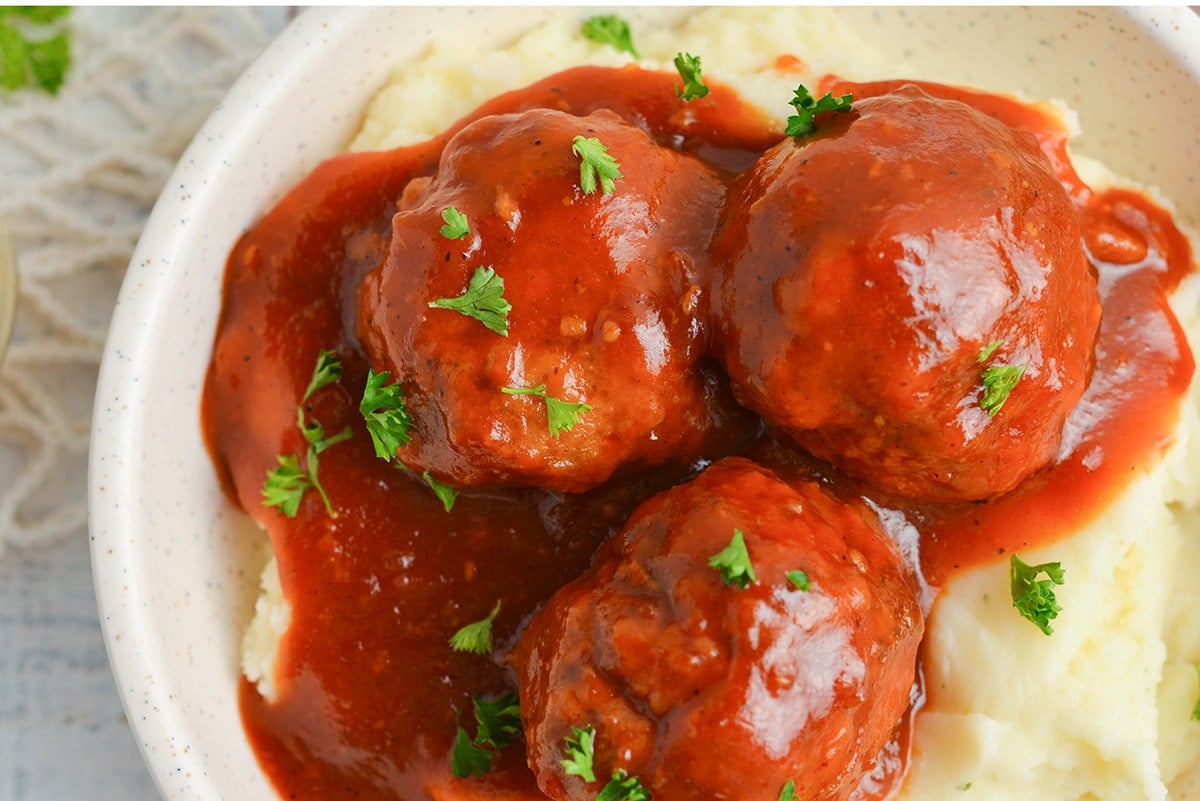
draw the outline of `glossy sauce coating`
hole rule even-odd
[[[726,188],[714,172],[694,157],[661,147],[647,132],[605,110],[580,117],[555,110],[539,109],[516,114],[486,116],[455,134],[443,151],[435,178],[408,185],[395,218],[388,258],[363,284],[360,332],[370,360],[408,386],[408,407],[417,422],[412,444],[399,453],[405,464],[453,486],[530,486],[577,492],[596,487],[618,470],[627,472],[702,452],[705,438],[728,437],[750,423],[714,372],[697,369],[709,333],[700,313],[699,275]],[[512,306],[502,334],[457,311],[428,307],[436,299],[458,297],[479,269],[493,270],[504,282],[504,298]],[[632,165],[613,192],[583,193],[574,138],[597,138],[617,162]],[[541,386],[553,399],[588,405],[570,430],[549,430],[545,400],[503,392]],[[458,240],[441,235],[442,211],[450,207],[466,216],[471,232]]]
[[[975,500],[1001,495],[1055,458],[1065,418],[1082,394],[1092,370],[1092,349],[1101,312],[1093,273],[1087,262],[1074,208],[1033,138],[996,121],[962,102],[936,98],[911,85],[857,102],[851,112],[829,116],[819,133],[801,141],[784,141],[766,153],[740,183],[713,249],[717,266],[716,319],[722,359],[740,399],[813,453],[874,487],[904,498],[936,501]],[[984,376],[987,370],[1020,369],[1021,376],[999,409],[985,401]]]
[[[909,704],[923,624],[913,581],[893,544],[865,504],[846,503],[812,480],[788,485],[766,469],[744,459],[726,459],[708,468],[695,480],[652,498],[636,510],[627,525],[600,550],[587,573],[562,589],[533,617],[516,650],[516,665],[531,764],[542,790],[553,799],[591,800],[615,770],[637,776],[657,799],[772,798],[791,780],[800,799],[847,799],[888,742]],[[585,725],[597,733],[595,767],[599,784],[563,772],[562,739]],[[734,532],[741,532],[755,575],[744,587],[728,584],[709,560],[728,545]]]
[[[456,720],[470,724],[471,696],[495,697],[518,684],[506,661],[526,621],[554,592],[584,572],[601,542],[621,528],[638,503],[697,474],[687,463],[646,471],[576,496],[530,488],[463,492],[449,515],[415,474],[376,459],[355,408],[369,362],[356,333],[358,286],[386,255],[396,206],[412,178],[433,175],[446,141],[470,119],[430,144],[385,153],[338,157],[319,168],[242,238],[229,259],[223,311],[204,399],[204,432],[232,498],[270,530],[285,593],[293,605],[292,625],[280,644],[279,702],[267,704],[248,683],[243,685],[242,706],[248,734],[265,768],[285,798],[541,798],[521,742],[504,750],[484,778],[452,778],[450,766]],[[1131,463],[1151,463],[1167,439],[1193,366],[1185,339],[1166,307],[1165,295],[1191,266],[1191,253],[1167,216],[1141,196],[1113,193],[1095,196],[1050,159],[1077,209],[1105,304],[1094,377],[1083,403],[1094,401],[1099,423],[1080,426],[1070,417],[1061,459],[997,501],[967,505],[911,504],[904,513],[922,529],[921,562],[931,580],[943,580],[955,569],[1061,535],[1095,512],[1104,497],[1121,489]],[[780,140],[778,131],[718,86],[709,98],[686,105],[673,98],[672,75],[581,67],[491,102],[470,118],[546,107],[581,115],[609,106],[657,140],[697,157],[728,185]],[[321,475],[338,515],[332,519],[310,491],[293,521],[259,504],[263,477],[279,455],[303,449],[295,412],[320,350],[333,347],[344,362],[343,379],[315,395],[305,411],[331,431],[350,425],[354,437],[322,454]],[[695,466],[734,452],[751,453],[797,481],[819,476],[850,496],[870,491],[788,446],[773,453],[767,436],[759,447],[742,439],[696,455]],[[1013,101],[975,94],[972,105],[1034,132],[1047,152],[1057,152],[1064,141],[1053,122]],[[445,641],[458,627],[485,615],[501,599],[496,659],[452,652]],[[894,783],[872,775],[856,797],[885,794]],[[892,778],[903,765],[903,736],[888,744]],[[1148,341],[1141,335],[1146,324],[1160,333]],[[1028,518],[1037,526],[1010,525]]]

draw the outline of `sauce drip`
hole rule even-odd
[[[586,569],[596,548],[649,496],[694,475],[699,460],[645,472],[577,496],[532,490],[462,492],[449,515],[417,475],[376,459],[349,387],[362,387],[369,366],[354,333],[356,287],[385,255],[397,200],[410,179],[433,174],[445,141],[472,118],[545,106],[581,114],[606,106],[649,130],[661,143],[694,154],[729,182],[779,139],[778,129],[718,85],[707,99],[684,105],[675,100],[672,76],[638,69],[578,68],[498,98],[429,143],[387,152],[336,156],[316,169],[241,239],[229,257],[221,318],[203,401],[203,432],[230,497],[269,530],[293,618],[279,649],[278,702],[268,703],[245,681],[240,698],[247,733],[267,773],[284,798],[541,798],[519,743],[501,752],[484,778],[452,779],[450,755],[457,724],[473,731],[471,696],[495,697],[514,688],[505,659],[524,620],[559,587]],[[1094,193],[1076,178],[1065,153],[1065,133],[1046,115],[1010,99],[940,88],[1038,137],[1077,206],[1104,303],[1092,385],[1072,416],[1060,461],[997,501],[904,510],[921,532],[921,566],[931,584],[943,584],[956,570],[1061,537],[1096,514],[1138,470],[1151,466],[1166,447],[1193,370],[1192,355],[1165,298],[1192,266],[1190,248],[1167,214],[1142,195],[1121,190]],[[320,350],[334,347],[344,366],[343,381],[314,393],[304,412],[331,432],[350,426],[353,438],[321,454],[321,479],[338,513],[331,519],[314,493],[307,494],[294,521],[261,505],[262,480],[279,455],[304,451],[295,413]],[[452,652],[446,641],[462,625],[485,617],[499,598],[504,603],[495,624],[497,659]],[[909,731],[904,723],[859,797],[887,797],[902,775]],[[858,95],[887,90],[887,84],[851,86]],[[855,495],[861,489],[844,482],[837,490]]]

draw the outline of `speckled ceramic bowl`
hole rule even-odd
[[[97,594],[112,665],[136,737],[164,797],[171,799],[258,801],[275,798],[244,737],[237,706],[239,639],[252,611],[262,536],[223,498],[199,433],[199,401],[219,306],[224,257],[239,234],[301,175],[345,144],[369,98],[393,67],[418,56],[428,36],[450,32],[481,47],[503,42],[544,14],[584,12],[398,8],[353,11],[317,10],[303,14],[241,79],[183,156],[145,230],[119,297],[97,390],[90,474],[91,533]],[[1178,205],[1183,222],[1197,227],[1200,199],[1200,21],[1188,9],[845,9],[864,36],[887,54],[912,66],[914,76],[1063,99],[1078,111],[1085,132],[1076,148],[1159,188]]]

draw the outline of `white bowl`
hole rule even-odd
[[[503,42],[548,14],[584,11],[441,8],[395,8],[345,11],[319,9],[303,13],[242,77],[187,150],[154,210],[131,262],[114,316],[96,393],[89,493],[93,562],[100,613],[117,685],[142,752],[165,799],[264,801],[275,797],[243,735],[237,703],[240,637],[252,611],[263,537],[223,498],[199,433],[199,402],[216,322],[225,256],[239,234],[310,168],[345,145],[370,97],[394,66],[416,58],[430,35],[452,31],[482,47]],[[1188,9],[1048,8],[846,8],[864,37],[890,56],[911,63],[915,77],[1063,99],[1077,110],[1085,132],[1076,149],[1103,160],[1119,172],[1156,185],[1179,206],[1181,221],[1195,229],[1200,218],[1200,20]]]

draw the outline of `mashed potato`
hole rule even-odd
[[[959,573],[940,593],[928,624],[924,667],[929,699],[918,717],[909,774],[900,798],[924,801],[970,797],[993,799],[1179,799],[1200,797],[1200,724],[1190,718],[1199,690],[1196,666],[1200,657],[1200,583],[1193,578],[1200,561],[1200,455],[1200,394],[1193,389],[1160,464],[1138,476],[1092,523],[1069,538],[1021,555],[1031,563],[1061,561],[1070,575],[1057,594],[1063,609],[1049,638],[1013,612],[1007,561]],[[850,79],[866,80],[907,74],[903,64],[883,64],[828,12],[810,9],[709,9],[668,30],[634,27],[643,64],[667,69],[679,50],[702,54],[707,76],[736,86],[746,98],[782,115],[798,77],[794,66],[777,65],[777,54],[797,54],[811,76],[831,71]],[[450,40],[434,46],[421,65],[404,67],[371,105],[352,150],[389,148],[426,139],[491,96],[575,64],[626,64],[632,57],[579,37],[575,15],[562,14],[527,34],[506,50],[466,54]],[[264,575],[264,595],[246,641],[245,672],[268,698],[275,692],[270,680],[275,643],[287,624],[287,609],[271,564]],[[1200,283],[1194,275],[1179,288],[1172,303],[1196,350],[1200,350]],[[1094,184],[1110,180],[1099,166],[1081,161],[1085,179]]]

